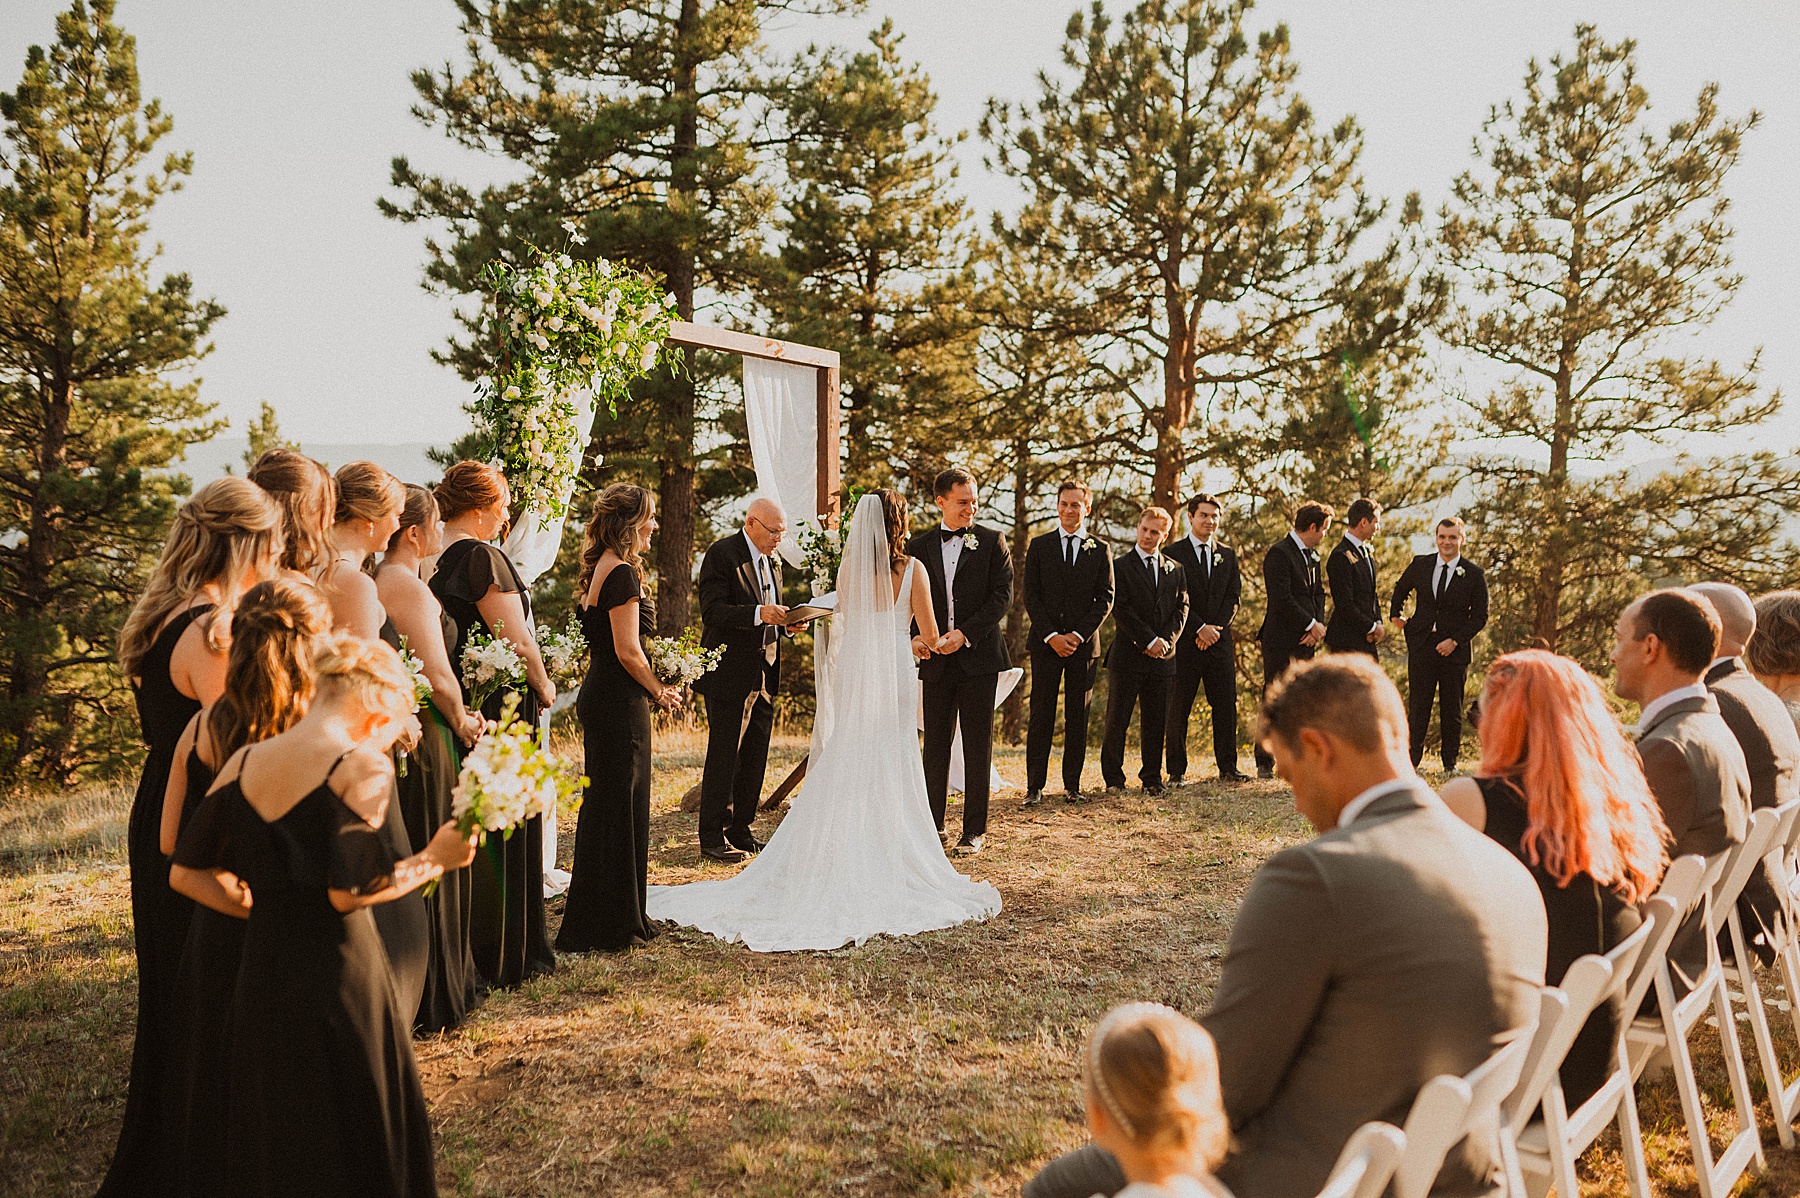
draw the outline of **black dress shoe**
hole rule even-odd
[[[1145,783],[1142,788],[1145,796],[1160,796],[1164,794],[1166,788],[1160,783]]]
[[[749,855],[746,851],[728,844],[720,847],[702,847],[702,854],[704,858],[728,864],[735,864],[740,863],[748,859]]]
[[[1044,796],[1041,790],[1034,789],[1028,791],[1022,804],[1025,807],[1035,807],[1040,805],[1043,801]]]
[[[984,849],[985,835],[977,835],[971,838],[962,839],[956,844],[955,852],[957,856],[970,856],[977,855]]]
[[[1111,797],[1123,794],[1125,789],[1124,784],[1110,784],[1106,785],[1102,793],[1102,797]]]
[[[1249,776],[1239,771],[1233,771],[1226,773],[1220,773],[1220,781],[1234,783],[1238,783],[1247,782],[1251,780]]]
[[[1176,788],[1185,785],[1185,777],[1182,775],[1171,775],[1167,781],[1168,788]]]
[[[750,855],[758,854],[766,846],[766,842],[762,841],[751,835],[746,843],[730,841],[730,846]]]
[[[1259,766],[1257,770],[1257,778],[1264,780],[1268,780],[1274,778],[1274,773],[1272,767],[1263,767]]]
[[[1067,804],[1084,804],[1090,801],[1090,796],[1078,788],[1071,788],[1065,791],[1064,799]]]

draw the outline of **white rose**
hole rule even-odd
[[[552,316],[546,322],[547,326],[553,331],[560,331],[563,327],[564,323],[560,317]]]
[[[658,347],[655,342],[650,342],[644,347],[644,351],[640,361],[640,370],[647,372],[653,368],[656,359]]]

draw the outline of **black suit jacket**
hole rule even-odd
[[[1241,601],[1242,583],[1239,563],[1234,550],[1215,541],[1213,545],[1215,561],[1209,571],[1202,568],[1191,538],[1184,536],[1164,547],[1164,555],[1176,560],[1182,567],[1189,598],[1188,613],[1177,648],[1183,655],[1201,652],[1194,643],[1194,637],[1201,625],[1211,625],[1224,630],[1219,644],[1230,643],[1231,625]]]
[[[999,530],[975,523],[963,532],[976,538],[975,549],[963,548],[954,579],[957,618],[956,625],[970,642],[954,654],[934,654],[920,664],[920,678],[935,679],[955,671],[967,675],[1002,672],[1012,664],[1000,625],[1012,602],[1013,569],[1008,542]],[[940,526],[934,526],[909,541],[907,553],[921,561],[929,576],[934,612],[941,636],[949,631],[948,610]]]
[[[1050,635],[1073,632],[1082,637],[1082,643],[1071,656],[1072,660],[1098,657],[1098,630],[1113,606],[1115,584],[1112,560],[1104,544],[1085,534],[1073,567],[1064,561],[1061,527],[1035,538],[1028,547],[1024,565],[1024,601],[1030,621],[1029,645],[1033,651],[1053,652],[1044,642]],[[1085,547],[1086,541],[1093,541],[1094,548]]]
[[[1267,605],[1259,636],[1266,643],[1284,649],[1295,648],[1313,622],[1325,623],[1325,595],[1322,574],[1316,552],[1302,550],[1291,535],[1285,535],[1265,553],[1263,572]]]
[[[1150,568],[1133,548],[1118,557],[1114,564],[1115,592],[1114,616],[1115,632],[1106,660],[1107,669],[1131,673],[1173,675],[1175,667],[1174,654],[1158,659],[1143,652],[1158,637],[1173,646],[1186,622],[1189,607],[1188,590],[1181,565],[1165,556],[1161,557],[1160,577],[1153,588]]]
[[[1445,638],[1458,642],[1449,659],[1465,666],[1471,661],[1470,641],[1485,627],[1489,612],[1489,595],[1482,569],[1464,557],[1458,561],[1458,573],[1453,575],[1441,603],[1433,593],[1432,585],[1439,555],[1435,552],[1414,557],[1394,589],[1389,615],[1402,617],[1407,595],[1417,592],[1416,606],[1404,629],[1410,653],[1431,652]]]
[[[742,531],[713,542],[704,555],[696,585],[700,601],[703,628],[702,645],[708,648],[723,646],[726,651],[718,666],[695,683],[696,692],[721,696],[743,696],[759,689],[773,695],[778,675],[781,628],[755,623],[756,611],[760,604],[751,549]],[[777,595],[782,583],[779,556],[770,555],[769,560]],[[776,645],[776,662],[768,663],[765,646]]]
[[[1333,608],[1325,639],[1327,645],[1338,650],[1366,650],[1371,646],[1366,635],[1383,621],[1372,552],[1368,547],[1358,549],[1347,537],[1340,540],[1327,559],[1326,572]]]

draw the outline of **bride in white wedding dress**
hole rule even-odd
[[[838,577],[838,596],[805,783],[766,848],[737,875],[724,880],[648,888],[649,917],[695,927],[756,951],[821,950],[862,943],[875,934],[902,936],[990,917],[1002,909],[997,889],[958,873],[945,855],[928,804],[915,721],[917,686],[909,624],[916,619],[926,646],[938,641],[927,575],[902,549],[907,526],[904,498],[890,490],[863,496],[856,507]]]

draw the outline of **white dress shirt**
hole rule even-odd
[[[1434,564],[1432,578],[1432,592],[1434,599],[1441,593],[1440,584],[1444,587],[1448,587],[1448,580],[1454,577],[1461,561],[1460,554],[1447,561],[1439,555],[1438,561]],[[1437,625],[1434,619],[1432,631],[1437,631]]]
[[[753,616],[753,626],[759,626],[764,623],[761,612],[761,606],[777,602],[768,592],[773,582],[773,572],[768,566],[766,557],[751,539],[746,531],[742,534],[751,554],[753,571],[757,582],[759,601]]]
[[[1390,779],[1364,790],[1343,807],[1340,813],[1336,827],[1342,828],[1351,824],[1376,800],[1390,793],[1411,789],[1417,784],[1412,779]]]
[[[1085,523],[1079,525],[1074,532],[1066,531],[1059,522],[1056,531],[1060,539],[1059,550],[1062,561],[1066,564],[1078,558],[1087,535]],[[1074,636],[1079,645],[1086,640],[1080,634],[1071,630],[1066,635]],[[1043,639],[1046,644],[1056,636],[1065,634],[1053,633],[1046,634]]]
[[[1162,571],[1158,555],[1145,553],[1140,547],[1134,547],[1134,551],[1150,572],[1153,586],[1153,604],[1155,597],[1155,589],[1160,583],[1162,576]],[[1146,649],[1160,644],[1164,646],[1165,654],[1168,647],[1166,642],[1158,635]]]
[[[956,569],[964,549],[964,537],[972,531],[972,525],[959,530],[951,530],[960,534],[947,539],[941,539],[941,558],[944,572],[946,601],[946,634],[956,627],[954,584]]]
[[[1290,537],[1303,553],[1303,559],[1310,560],[1313,551],[1304,543],[1297,531],[1290,531]],[[1313,629],[1323,627],[1318,620],[1312,620],[1305,631],[1309,634]]]
[[[1650,701],[1643,706],[1636,730],[1641,733],[1652,726],[1657,716],[1671,706],[1688,699],[1706,698],[1709,692],[1703,682],[1676,688]]]

